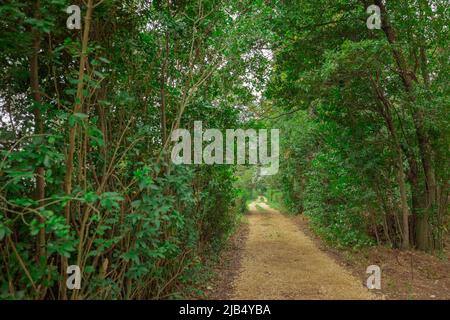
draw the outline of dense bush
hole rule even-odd
[[[225,4],[214,1],[76,1],[52,0],[48,1],[6,1],[0,5],[0,65],[2,70],[0,99],[0,298],[72,299],[123,298],[128,299],[185,297],[203,274],[204,260],[216,254],[236,223],[239,209],[234,206],[236,195],[233,166],[175,166],[170,162],[171,133],[178,128],[191,129],[195,120],[202,120],[204,127],[223,129],[241,126],[242,108],[235,107],[252,104],[254,99],[245,77],[252,73],[255,84],[268,59],[257,53],[249,54],[264,35],[254,27],[265,24],[266,7],[262,2],[244,6],[239,0]],[[66,29],[66,7],[73,4],[81,6],[83,18],[81,30]],[[68,265],[78,265],[82,272],[81,290],[68,291],[66,287]],[[246,54],[251,59],[252,67],[242,58]]]
[[[377,242],[407,249],[413,247],[423,250],[442,250],[449,225],[449,125],[448,62],[448,37],[445,30],[448,18],[448,1],[374,1],[381,11],[381,29],[369,30],[365,24],[367,1],[333,1],[312,1],[289,2],[280,7],[280,15],[274,19],[274,28],[278,36],[278,47],[274,59],[274,71],[265,97],[269,125],[281,128],[281,146],[283,157],[278,181],[272,181],[272,187],[283,191],[287,208],[296,213],[303,212],[311,217],[314,227],[325,237],[337,244],[349,246],[358,246]]]

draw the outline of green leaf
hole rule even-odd
[[[110,64],[112,62],[107,59],[103,57],[99,57],[99,60],[107,64]]]
[[[7,226],[0,222],[0,241],[2,240],[7,236],[11,234],[11,231]]]

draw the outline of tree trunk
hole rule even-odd
[[[30,82],[32,95],[35,105],[33,110],[35,121],[35,126],[34,131],[36,135],[40,135],[44,134],[44,125],[40,109],[41,97],[39,82],[39,76],[38,72],[39,68],[38,56],[40,49],[40,32],[33,28],[32,33],[33,40],[32,41],[33,46],[30,58]],[[35,172],[36,180],[36,198],[39,208],[44,206],[45,190],[45,168],[41,166],[36,168]],[[39,231],[37,243],[37,252],[39,258],[45,257],[45,226]],[[37,0],[34,6],[35,19],[40,19],[40,4]],[[45,219],[39,215],[38,220],[40,224],[45,224]]]
[[[74,104],[73,114],[79,113],[82,109],[83,101],[84,76],[87,59],[87,51],[93,6],[93,0],[88,0],[83,32],[81,54],[80,59],[79,72],[75,105]],[[72,181],[73,163],[75,148],[75,144],[77,124],[74,124],[69,131],[69,143],[66,161],[66,170],[64,182],[64,190],[67,195],[72,194]],[[67,299],[65,283],[66,278],[67,258],[63,258],[62,271],[64,275],[64,283],[61,284],[62,296],[63,299]],[[65,211],[66,224],[70,224],[71,203],[70,201],[66,204]]]
[[[403,162],[403,154],[398,136],[397,131],[393,122],[391,111],[391,104],[384,94],[381,88],[372,80],[372,84],[380,101],[382,102],[381,113],[385,120],[389,131],[391,135],[396,155],[397,169],[397,179],[400,191],[401,206],[402,212],[402,249],[409,249],[410,245],[409,236],[409,211],[406,190],[404,169]]]
[[[167,135],[166,111],[166,97],[165,90],[166,82],[167,64],[169,52],[169,36],[166,32],[165,43],[165,55],[161,69],[160,93],[160,118],[161,134],[162,144],[166,143]]]
[[[433,248],[430,234],[429,221],[429,213],[435,204],[436,198],[436,185],[434,169],[432,163],[432,152],[430,139],[424,125],[424,116],[423,111],[418,108],[415,104],[416,100],[414,93],[414,85],[415,75],[408,67],[404,55],[397,45],[397,35],[391,24],[386,8],[382,0],[376,0],[374,3],[380,7],[382,23],[382,28],[390,44],[393,45],[392,50],[393,56],[399,70],[399,74],[403,82],[407,94],[413,110],[413,120],[417,137],[422,164],[425,176],[427,207],[425,211],[418,218],[417,231],[418,236],[416,239],[417,247],[422,250],[428,250]]]

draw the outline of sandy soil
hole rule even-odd
[[[450,300],[450,239],[446,239],[446,244],[443,252],[433,254],[415,250],[403,250],[380,246],[369,247],[356,250],[349,248],[337,248],[332,246],[313,233],[310,227],[310,219],[303,214],[289,217],[320,249],[328,254],[333,259],[343,266],[362,282],[366,280],[365,268],[369,265],[379,265],[381,269],[381,290],[370,291],[387,300],[397,299],[404,300],[414,300],[418,299],[433,300]]]
[[[366,289],[360,281],[317,247],[312,240],[308,237],[289,219],[267,205],[264,198],[251,204],[248,219],[249,231],[242,254],[243,258],[237,275],[234,280],[231,299],[372,299],[376,297]]]

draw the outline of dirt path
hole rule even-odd
[[[249,233],[243,253],[243,258],[239,273],[234,282],[234,289],[230,299],[372,299],[374,296],[366,290],[361,282],[319,249],[315,245],[291,220],[269,207],[262,201],[251,203],[248,219],[249,223]]]

